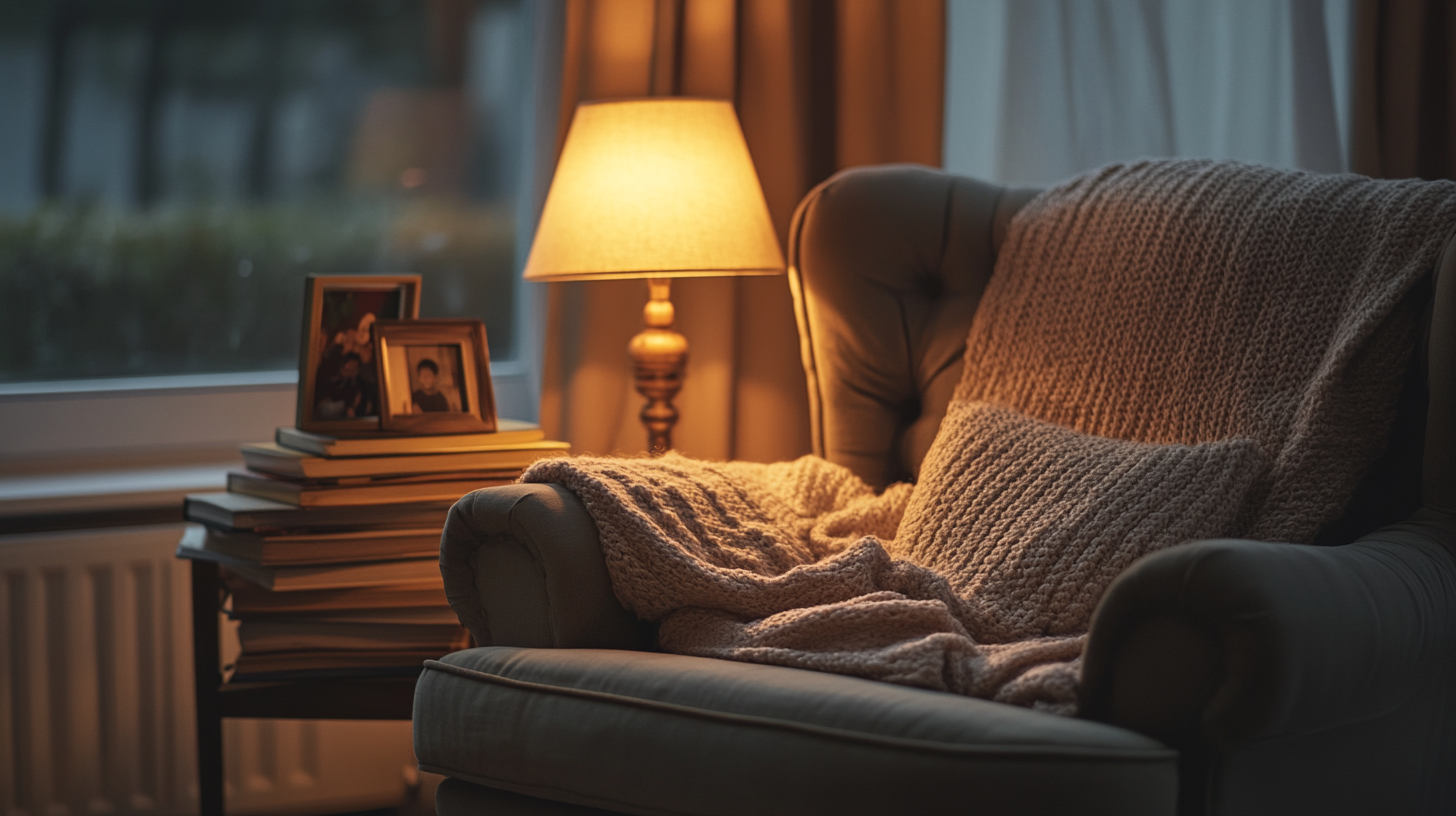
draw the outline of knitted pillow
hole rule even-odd
[[[1013,410],[981,402],[953,401],[927,457],[893,544],[893,554],[938,571],[975,610],[973,638],[982,643],[1003,643],[1036,636],[1081,634],[1088,629],[1095,605],[1112,580],[1141,555],[1187,540],[1234,534],[1248,489],[1265,464],[1255,441],[1236,439],[1192,445],[1162,445],[1095,437],[1033,419]]]

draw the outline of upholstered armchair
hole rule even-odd
[[[481,646],[428,666],[417,685],[414,740],[422,768],[450,776],[437,793],[439,813],[830,814],[869,813],[1425,813],[1456,809],[1456,468],[1456,243],[1449,244],[1416,292],[1425,316],[1387,450],[1367,472],[1342,518],[1324,529],[1316,546],[1213,539],[1175,546],[1142,559],[1116,579],[1096,611],[1084,657],[1079,717],[1069,718],[978,699],[836,675],[656,652],[652,628],[624,610],[613,593],[593,520],[570,490],[547,483],[473,492],[453,509],[442,546],[442,568],[451,604]],[[809,194],[796,216],[789,253],[817,454],[848,467],[876,488],[916,477],[960,378],[966,337],[1013,215],[1035,195],[921,168],[887,167],[841,173]]]

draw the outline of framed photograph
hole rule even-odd
[[[332,434],[379,431],[381,398],[379,372],[373,327],[377,320],[413,319],[418,316],[421,279],[418,275],[401,276],[309,276],[306,282],[296,425],[303,431]]]
[[[387,431],[427,434],[438,433],[492,432],[497,424],[484,322],[477,319],[428,319],[405,321],[379,321],[375,323],[382,380],[381,427]]]

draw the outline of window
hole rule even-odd
[[[4,0],[0,2],[0,383],[293,369],[297,363],[304,275],[418,272],[424,278],[421,315],[484,317],[493,358],[508,361],[521,353],[516,209],[531,139],[531,4],[526,0]]]

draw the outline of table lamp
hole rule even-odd
[[[672,402],[681,387],[687,356],[687,340],[673,329],[674,311],[670,298],[670,279],[680,277],[783,274],[784,261],[758,178],[732,104],[727,101],[681,98],[586,102],[577,107],[549,190],[523,276],[532,281],[647,278],[650,295],[643,312],[646,328],[630,341],[636,388],[648,400],[640,415],[648,433],[648,448],[655,456],[671,449],[671,431],[679,416]]]

